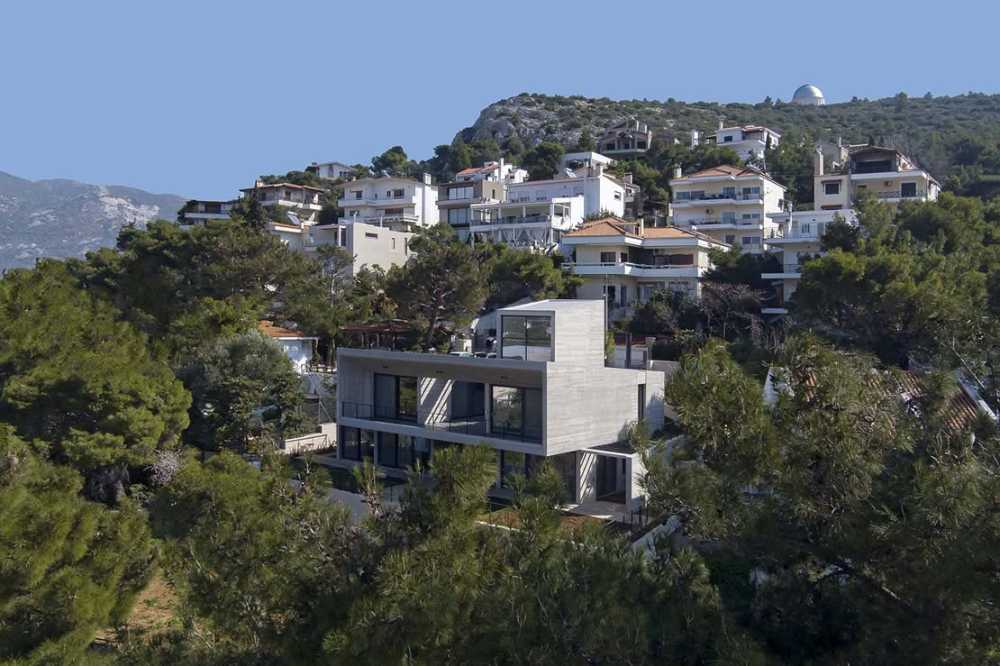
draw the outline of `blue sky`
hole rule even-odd
[[[1000,4],[962,0],[936,4],[890,0],[726,2],[567,2],[550,0],[486,2],[368,2],[79,1],[12,0],[3,3],[0,49],[0,170],[31,179],[61,177],[206,198],[229,197],[260,173],[284,172],[317,161],[365,162],[390,145],[402,144],[413,158],[430,156],[434,145],[448,142],[490,102],[524,91],[629,98],[756,102],[768,95],[787,100],[798,83],[817,83],[831,101],[890,96],[902,90],[912,95],[1000,91],[995,51]]]

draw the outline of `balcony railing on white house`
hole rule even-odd
[[[759,227],[763,224],[761,218],[751,219],[696,218],[684,220],[678,224],[684,224],[696,226],[729,225],[747,227]]]
[[[920,198],[925,198],[927,194],[926,190],[918,189],[914,191],[905,193],[901,190],[891,190],[874,192],[873,194],[878,200],[895,199]]]
[[[755,193],[731,192],[711,193],[677,192],[673,202],[678,203],[700,201],[717,201],[724,200],[747,201],[759,201],[763,199],[763,194],[759,192]]]
[[[566,218],[562,216],[538,215],[530,215],[526,216],[509,216],[500,218],[488,219],[490,218],[478,219],[473,218],[470,222],[470,226],[495,226],[517,224],[538,224],[555,222],[561,224],[565,222]]]

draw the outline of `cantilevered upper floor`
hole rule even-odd
[[[539,456],[551,456],[621,442],[630,423],[644,419],[654,430],[663,424],[664,372],[645,369],[608,368],[604,363],[605,309],[602,300],[545,300],[502,309],[498,311],[498,350],[494,359],[444,354],[344,348],[338,349],[338,422],[341,426],[444,442],[478,445]]]

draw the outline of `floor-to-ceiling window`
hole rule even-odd
[[[541,442],[542,432],[542,410],[540,389],[502,386],[493,386],[491,398],[491,432],[498,436],[537,442]]]
[[[378,464],[389,467],[400,468],[406,468],[411,466],[417,461],[414,438],[410,436],[391,433],[379,433]]]
[[[418,386],[417,377],[380,374],[374,374],[374,417],[408,421],[417,421]]]
[[[375,432],[351,427],[340,427],[340,439],[338,446],[341,452],[341,458],[354,461],[369,460],[374,460],[374,452]]]

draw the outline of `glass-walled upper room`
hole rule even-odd
[[[501,320],[501,357],[505,358],[538,361],[553,361],[551,316],[545,315],[532,315],[526,316],[516,315],[502,315]]]

